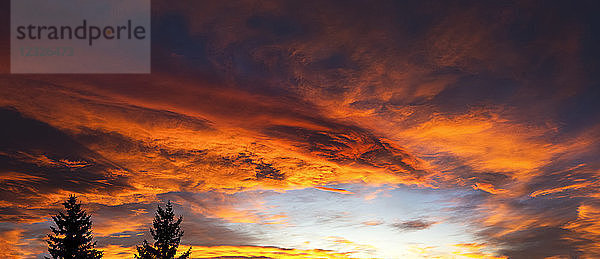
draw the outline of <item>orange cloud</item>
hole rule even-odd
[[[375,246],[363,244],[359,244],[342,237],[336,236],[331,236],[324,238],[333,243],[337,251],[346,251],[347,254],[356,254],[358,257],[359,253],[362,257],[371,254],[377,250]]]
[[[2,90],[4,99],[0,100],[0,104],[17,108],[24,115],[40,120],[71,134],[94,152],[113,163],[128,169],[105,171],[106,177],[127,177],[131,189],[104,196],[100,194],[89,196],[89,201],[95,198],[114,205],[121,201],[125,202],[134,195],[138,199],[151,199],[153,194],[175,191],[204,191],[217,190],[230,193],[252,189],[264,189],[285,190],[321,186],[329,183],[360,182],[376,185],[391,183],[401,183],[427,185],[419,160],[393,144],[384,142],[369,133],[342,124],[326,122],[320,117],[310,117],[281,102],[263,99],[247,93],[224,89],[215,92],[209,88],[191,91],[193,85],[184,84],[174,85],[167,81],[175,92],[182,93],[188,91],[200,95],[205,94],[224,101],[223,105],[217,106],[179,98],[162,96],[160,103],[151,96],[134,98],[97,89],[85,89],[113,96],[93,95],[83,95],[70,87],[84,87],[71,81],[69,87],[34,85],[22,91],[13,91],[18,84],[14,82]],[[265,114],[249,109],[246,119],[234,113],[228,113],[237,97],[249,107],[267,107]],[[64,158],[45,162],[77,169],[86,167],[91,161],[72,161]],[[37,91],[43,92],[45,96],[37,98],[34,105],[25,104],[24,100],[32,98],[30,94]],[[156,83],[148,82],[148,90],[158,87],[164,89],[158,82],[167,78],[160,78]],[[268,112],[283,109],[283,113]],[[303,132],[301,136],[290,131]]]
[[[350,258],[349,253],[338,253],[330,250],[312,249],[289,249],[276,247],[262,246],[192,246],[192,254],[193,258],[207,258],[226,257],[249,258],[265,257],[270,258]],[[104,251],[104,258],[110,259],[131,258],[136,251],[134,247],[125,247],[113,245],[100,248]],[[190,246],[183,245],[179,247],[179,251],[187,251]]]
[[[0,257],[10,259],[16,259],[21,258],[25,255],[22,252],[22,248],[18,246],[19,244],[19,240],[21,239],[23,230],[18,229],[14,229],[16,230],[12,230],[0,232]]]
[[[463,159],[475,170],[483,171],[487,170],[498,172],[513,172],[520,177],[527,177],[527,173],[549,163],[552,157],[567,150],[561,145],[555,145],[539,139],[552,129],[535,128],[519,125],[502,118],[498,114],[475,111],[469,114],[447,117],[438,115],[426,122],[403,132],[402,135],[414,140],[413,146],[427,152],[445,152]]]
[[[375,226],[380,225],[384,223],[383,221],[373,220],[372,221],[368,221],[362,222],[363,225],[370,226]]]
[[[480,190],[493,194],[500,194],[508,192],[508,190],[495,188],[492,184],[488,183],[477,183],[471,187],[476,190]]]
[[[283,258],[350,258],[349,253],[340,253],[328,250],[314,249],[309,250],[297,249],[288,249],[275,247],[257,246],[214,246],[212,247],[192,246],[192,253],[194,257],[217,257],[222,256],[243,257],[260,257]],[[187,247],[183,247],[180,249],[184,249]]]
[[[574,231],[578,233],[577,238],[583,238],[591,240],[600,240],[600,207],[596,204],[583,204],[578,207],[578,214],[577,219],[567,223],[564,227],[567,229]],[[582,249],[591,257],[595,257],[600,256],[600,244],[596,242],[591,242],[583,245]]]
[[[555,193],[557,193],[570,190],[575,190],[592,186],[594,183],[587,182],[583,182],[583,183],[574,184],[550,189],[540,190],[534,192],[529,195],[530,197],[534,197],[547,195]]]
[[[482,252],[486,248],[486,244],[480,243],[463,243],[459,244],[454,244],[453,246],[458,249],[452,252],[452,253],[460,258],[470,258],[491,259],[508,259],[508,256],[496,256],[492,254],[487,252]]]

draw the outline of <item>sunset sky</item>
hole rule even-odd
[[[224,256],[286,258],[600,258],[600,4],[596,1],[178,1],[156,0],[152,2],[152,73],[135,75],[101,74],[9,74],[8,54],[9,10],[4,2],[0,8],[0,59],[0,252],[0,258],[41,258],[48,255],[45,240],[54,214],[69,195],[76,194],[92,217],[95,240],[107,258],[132,258],[136,245],[151,237],[148,231],[157,206],[171,199],[177,215],[184,215],[182,251],[192,245],[192,258],[211,258]]]

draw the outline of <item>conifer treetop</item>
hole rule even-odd
[[[95,249],[96,244],[93,240],[91,216],[87,215],[86,211],[81,209],[81,203],[78,203],[76,196],[72,195],[62,204],[66,211],[60,211],[52,218],[57,227],[52,226],[50,227],[53,234],[48,234],[48,251],[53,258],[70,259],[91,259],[102,258],[103,252]]]
[[[142,244],[143,245],[137,247],[138,254],[134,258],[147,259],[174,259],[179,245],[184,232],[180,225],[183,219],[180,215],[176,220],[172,204],[169,200],[164,209],[158,206],[150,232],[154,240],[153,245],[150,245],[145,239]],[[191,247],[190,249],[177,258],[181,259],[187,259],[191,254]]]

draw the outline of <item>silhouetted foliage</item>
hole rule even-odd
[[[91,229],[92,224],[90,215],[87,215],[85,211],[81,209],[81,203],[77,203],[76,196],[71,195],[68,200],[62,203],[66,210],[63,214],[62,210],[56,215],[52,217],[57,227],[50,227],[54,235],[48,235],[48,251],[54,259],[91,259],[102,258],[104,252],[94,249],[96,242],[93,242],[93,237]]]
[[[183,221],[181,216],[176,220],[171,202],[169,200],[164,210],[159,205],[153,221],[153,227],[150,228],[150,232],[155,242],[151,246],[145,239],[141,246],[137,246],[137,250],[138,254],[134,258],[147,259],[174,259],[182,236],[184,232],[181,230],[180,223]],[[191,253],[191,247],[190,249],[177,258],[181,259],[188,259]]]

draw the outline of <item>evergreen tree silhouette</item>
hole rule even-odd
[[[150,233],[155,241],[153,245],[150,245],[145,239],[141,245],[136,247],[138,253],[134,258],[145,259],[174,259],[182,236],[184,232],[179,225],[183,221],[181,216],[176,220],[171,202],[169,200],[164,210],[159,205],[153,221],[153,227],[150,228]],[[191,254],[191,247],[190,249],[177,258],[181,259],[187,259]]]
[[[92,242],[93,238],[91,228],[92,224],[90,215],[87,215],[85,211],[81,209],[81,203],[77,203],[77,196],[71,195],[68,200],[62,203],[66,210],[63,214],[62,210],[56,215],[52,217],[57,227],[50,227],[54,235],[48,235],[48,251],[54,259],[93,259],[102,258],[104,252],[94,249],[96,242]]]

